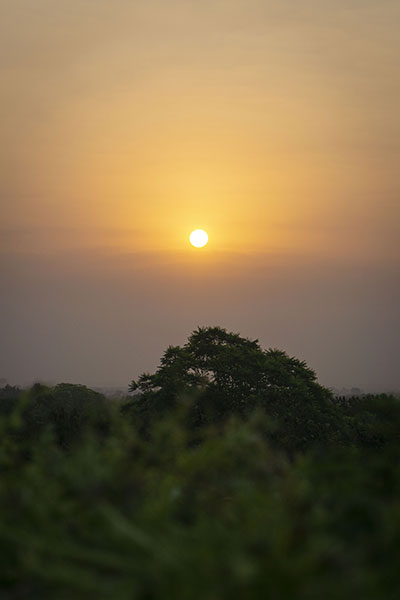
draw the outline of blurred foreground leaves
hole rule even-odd
[[[270,404],[256,403],[250,412],[237,411],[235,402],[245,392],[225,366],[219,378],[228,377],[229,393],[213,378],[206,394],[219,398],[222,390],[224,407],[232,393],[235,407],[220,418],[200,423],[193,419],[193,407],[199,404],[199,389],[188,386],[178,395],[175,383],[168,410],[156,412],[161,393],[149,389],[119,405],[82,386],[63,384],[50,388],[38,385],[24,392],[8,387],[0,391],[0,599],[141,599],[208,600],[261,598],[310,600],[331,599],[394,600],[400,593],[400,403],[397,397],[383,396],[337,399],[315,385],[312,372],[308,371],[305,386],[293,380],[297,395],[286,385],[269,397]],[[278,354],[268,356],[277,372]],[[291,363],[298,371],[302,363]]]

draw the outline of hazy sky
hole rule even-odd
[[[400,370],[398,366],[400,283],[399,219],[400,215],[400,2],[391,0],[0,0],[0,217],[1,285],[0,308],[0,376],[18,384],[35,380],[80,382],[92,385],[126,385],[143,370],[153,370],[166,345],[182,343],[197,325],[220,325],[307,360],[324,384],[372,389],[400,389]],[[211,243],[201,251],[188,247],[188,234],[198,226],[208,230]]]

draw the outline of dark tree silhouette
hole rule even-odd
[[[275,432],[276,441],[284,438],[287,445],[287,436],[296,438],[294,446],[318,441],[328,434],[329,422],[334,418],[331,392],[317,383],[314,371],[307,366],[305,362],[289,356],[285,352],[275,349],[262,350],[257,340],[250,340],[219,327],[206,327],[195,330],[184,346],[170,346],[165,352],[158,368],[154,374],[145,373],[130,384],[130,392],[136,392],[131,405],[134,413],[156,416],[172,408],[183,398],[189,398],[191,403],[191,419],[195,426],[222,420],[233,414],[245,417],[256,408],[262,408],[280,425]]]
[[[40,436],[44,429],[51,427],[54,433],[57,441],[62,447],[67,447],[80,438],[89,426],[94,431],[100,433],[108,429],[110,420],[110,404],[103,395],[90,389],[83,385],[63,383],[50,387],[37,383],[25,395],[23,406],[23,416],[26,427],[26,434],[35,437]]]

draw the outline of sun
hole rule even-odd
[[[190,242],[194,247],[199,248],[204,247],[208,242],[208,235],[205,231],[200,229],[195,229],[190,235]]]

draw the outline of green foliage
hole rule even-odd
[[[176,407],[178,402],[185,398],[191,400],[190,422],[192,426],[197,427],[222,421],[234,414],[246,419],[255,408],[262,408],[275,423],[271,441],[293,452],[325,441],[337,427],[331,392],[317,383],[315,374],[305,363],[278,350],[263,350],[257,340],[252,341],[218,327],[196,329],[183,347],[169,347],[164,354],[159,367],[153,375],[146,373],[131,383],[130,390],[137,393],[126,410],[131,412],[135,419],[141,419],[145,430],[154,419]]]
[[[115,418],[108,434],[100,438],[88,425],[85,436],[65,452],[48,430],[34,440],[15,436],[18,427],[9,417],[1,419],[0,470],[0,516],[1,587],[4,597],[15,599],[153,599],[194,600],[234,598],[328,599],[343,600],[359,597],[368,600],[397,597],[399,587],[400,531],[400,450],[395,446],[375,452],[361,448],[331,448],[324,453],[299,454],[293,461],[270,447],[263,432],[268,425],[262,413],[255,413],[247,423],[233,418],[220,427],[203,429],[201,443],[194,443],[180,410],[153,424],[151,442],[145,440],[125,417]]]
[[[367,395],[341,399],[340,404],[340,413],[343,421],[346,425],[346,430],[349,441],[359,446],[368,448],[377,449],[387,445],[399,445],[400,441],[400,403],[399,398],[385,394],[378,395]]]
[[[164,398],[184,391],[196,389],[220,392],[233,398],[237,403],[266,392],[266,390],[282,390],[293,389],[300,384],[313,390],[316,385],[316,375],[305,363],[290,357],[284,352],[276,350],[263,351],[256,340],[252,341],[218,327],[197,328],[183,347],[169,347],[162,357],[160,366],[154,375],[144,374],[137,381],[131,383],[131,391],[140,390],[143,394],[160,390]]]
[[[15,408],[20,397],[22,392],[20,388],[14,386],[6,385],[2,388],[0,388],[0,415],[9,415]]]
[[[78,440],[89,425],[100,434],[109,427],[111,406],[102,395],[82,385],[62,383],[50,388],[40,384],[35,384],[23,397],[23,404],[22,415],[25,426],[24,435],[36,438],[47,428],[52,428],[57,442],[64,447],[68,447],[73,443]]]
[[[399,596],[400,526],[400,399],[386,395],[336,399],[316,381],[315,374],[303,363],[277,350],[263,351],[257,343],[217,328],[197,329],[184,347],[168,348],[155,375],[144,374],[132,385],[133,397],[120,406],[84,386],[65,384],[49,387],[37,384],[25,392],[11,387],[0,389],[0,597],[12,600],[222,600],[226,599],[333,600],[393,600]]]

